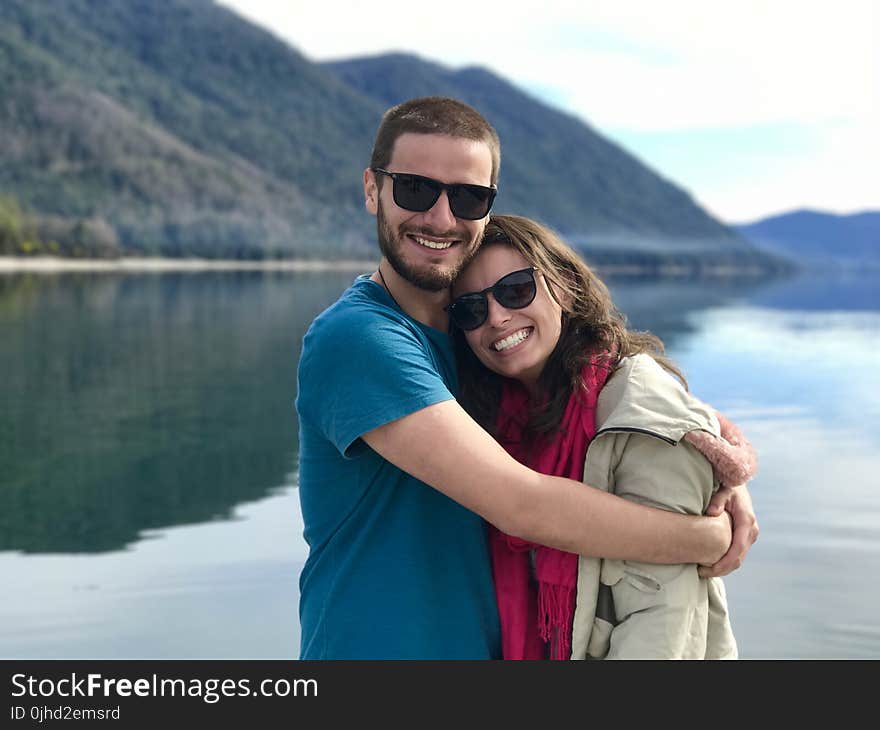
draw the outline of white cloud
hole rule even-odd
[[[491,68],[515,82],[558,89],[571,107],[598,125],[620,125],[638,129],[665,129],[818,119],[865,114],[877,101],[880,85],[880,37],[874,0],[841,0],[834,3],[742,0],[738,3],[670,0],[661,3],[588,0],[549,0],[536,8],[517,3],[450,0],[440,5],[404,3],[369,4],[333,1],[223,0],[251,17],[260,19],[314,60],[405,50],[454,66],[477,63]]]

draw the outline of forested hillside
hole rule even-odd
[[[381,114],[390,104],[416,95],[447,94],[462,98],[483,112],[501,134],[503,153],[497,211],[531,215],[564,233],[596,261],[775,267],[778,262],[758,252],[736,232],[705,213],[689,195],[576,118],[546,106],[484,69],[472,68],[455,71],[418,57],[395,55],[316,65],[280,39],[208,0],[2,0],[0,10],[0,193],[57,240],[73,241],[71,231],[88,231],[101,245],[60,246],[62,253],[261,258],[375,256],[374,221],[362,208],[361,176]],[[34,253],[21,245],[6,252]],[[48,237],[36,249],[46,251]]]

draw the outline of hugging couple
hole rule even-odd
[[[301,659],[480,659],[737,658],[721,576],[739,567],[759,531],[746,483],[757,470],[754,450],[735,424],[688,392],[684,375],[663,354],[663,343],[650,333],[630,331],[600,278],[551,229],[526,217],[490,214],[497,190],[501,146],[495,129],[475,109],[453,98],[423,97],[394,106],[384,114],[363,179],[365,206],[376,219],[381,260],[373,274],[360,276],[311,326],[304,338],[298,373],[299,491],[309,553],[300,577]]]

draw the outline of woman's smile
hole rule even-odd
[[[522,344],[532,333],[535,328],[529,327],[525,327],[515,331],[511,334],[504,336],[496,341],[492,346],[497,352],[508,352]]]

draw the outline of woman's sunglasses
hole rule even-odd
[[[525,269],[512,272],[502,277],[493,285],[479,292],[466,293],[456,298],[445,308],[454,324],[464,331],[474,330],[484,324],[488,317],[489,308],[487,295],[490,291],[498,304],[508,309],[520,309],[526,307],[534,301],[537,289],[534,273],[539,270],[533,266]]]
[[[439,198],[442,191],[446,189],[451,212],[457,218],[469,220],[480,220],[488,214],[498,190],[494,186],[489,187],[472,184],[458,183],[446,184],[428,177],[412,174],[391,172],[381,168],[373,167],[372,172],[383,174],[391,178],[393,182],[393,197],[395,204],[401,208],[414,212],[424,212],[432,208]]]

